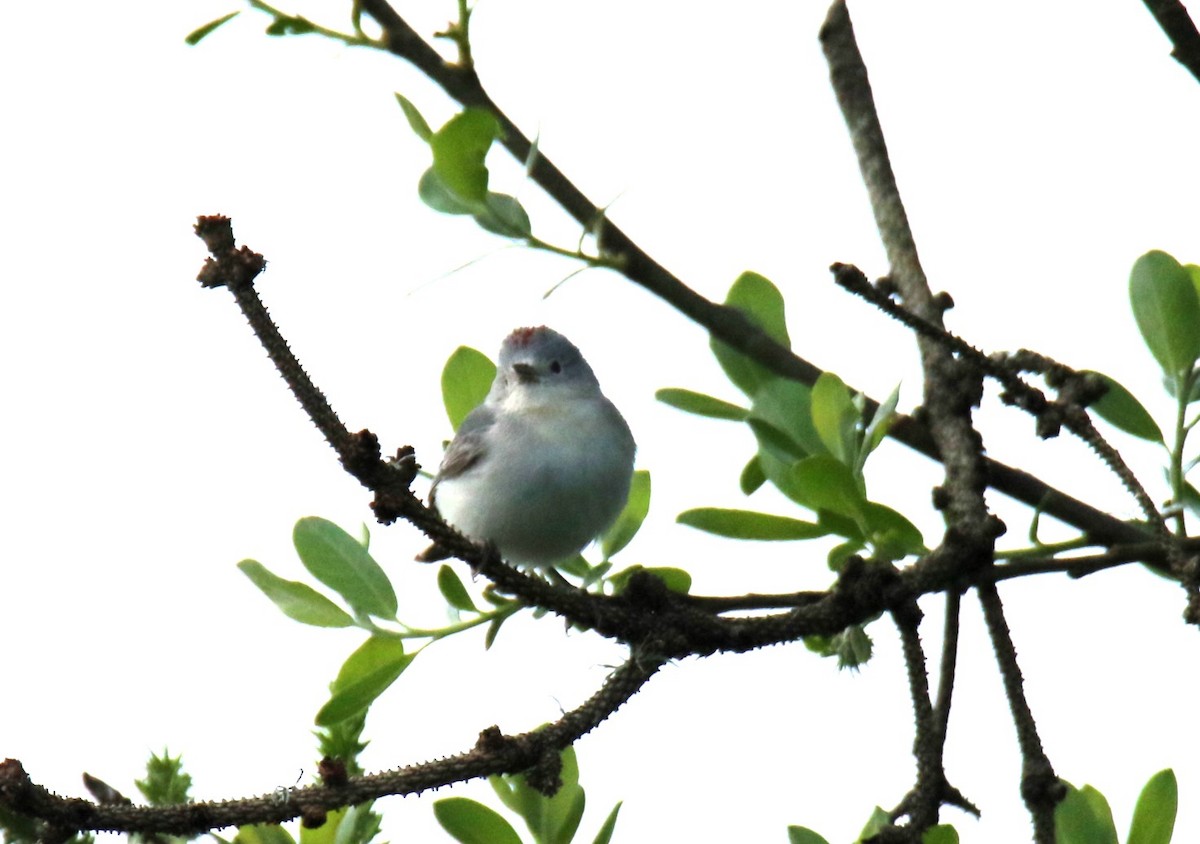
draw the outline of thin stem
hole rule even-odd
[[[498,618],[506,618],[525,608],[523,604],[513,603],[480,614],[475,618],[463,621],[440,628],[425,629],[421,628],[406,627],[406,630],[399,634],[400,638],[426,638],[436,641],[490,622]]]
[[[946,601],[944,615],[943,641],[936,701],[934,705],[934,715],[936,719],[939,742],[944,746],[948,733],[948,725],[956,671],[961,605],[961,592],[949,589],[946,593]]]
[[[343,33],[317,24],[306,18],[302,19],[309,28],[305,34],[317,34],[343,43],[348,46],[359,46],[385,49],[385,45],[380,41],[368,37],[356,26],[356,34]],[[249,5],[272,16],[278,20],[294,20],[298,17],[282,11],[261,0],[247,0]]]
[[[1182,505],[1185,499],[1185,472],[1183,467],[1185,443],[1190,427],[1185,421],[1190,397],[1196,375],[1193,369],[1176,380],[1176,411],[1172,445],[1168,469],[1168,477],[1171,493],[1171,501],[1174,506],[1173,520],[1175,524],[1175,532],[1178,537],[1186,536],[1185,510]]]
[[[1085,536],[1062,541],[1055,543],[1046,543],[1030,547],[1005,551],[999,550],[994,553],[996,561],[1009,560],[1017,560],[1025,558],[1048,558],[1065,551],[1077,550],[1081,548],[1096,546],[1096,543]]]

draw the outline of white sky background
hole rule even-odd
[[[371,427],[389,451],[410,442],[431,468],[449,431],[437,389],[442,363],[459,343],[491,354],[514,325],[550,323],[576,341],[633,427],[655,487],[650,520],[621,560],[689,567],[702,594],[823,587],[829,580],[820,543],[760,547],[711,539],[673,523],[679,510],[708,504],[789,511],[777,495],[744,503],[735,482],[753,441],[740,427],[688,417],[653,401],[656,387],[686,386],[737,399],[710,357],[703,332],[615,274],[586,272],[543,300],[571,263],[519,250],[420,204],[415,189],[429,152],[410,133],[391,94],[401,90],[438,126],[454,109],[435,87],[398,60],[309,38],[267,39],[265,17],[247,13],[193,49],[182,42],[189,30],[238,6],[236,1],[141,2],[11,6],[0,34],[5,153],[0,158],[0,242],[5,256],[0,341],[6,412],[0,417],[6,545],[0,576],[6,642],[0,649],[0,749],[56,791],[79,795],[83,769],[130,793],[150,750],[182,751],[199,799],[262,793],[313,773],[312,717],[360,632],[309,629],[283,618],[233,567],[252,556],[286,577],[304,578],[289,541],[295,518],[318,513],[352,529],[369,518],[368,495],[346,475],[283,387],[225,291],[205,291],[193,280],[204,254],[190,227],[199,213],[230,214],[238,237],[271,261],[258,287],[294,348],[351,428]],[[1169,45],[1139,2],[1120,3],[855,3],[851,8],[922,257],[934,287],[954,294],[951,327],[985,350],[1030,348],[1121,379],[1166,421],[1170,411],[1127,309],[1129,266],[1150,247],[1196,262],[1200,86],[1168,57]],[[911,337],[830,283],[830,262],[855,261],[872,277],[887,271],[816,38],[824,3],[482,1],[472,24],[478,69],[494,98],[561,168],[657,259],[702,293],[719,300],[739,271],[753,267],[785,291],[795,350],[880,399],[900,380],[905,410],[919,399],[919,371]],[[875,803],[894,805],[911,785],[911,716],[894,627],[876,623],[877,659],[854,676],[796,646],[672,665],[578,748],[590,803],[580,840],[588,840],[614,800],[625,799],[616,840],[784,840],[786,823],[809,825],[833,841],[852,840]],[[1053,575],[1002,587],[1041,736],[1059,775],[1108,794],[1123,836],[1139,786],[1161,767],[1176,767],[1183,801],[1176,841],[1200,839],[1200,762],[1193,725],[1198,634],[1181,623],[1182,591],[1134,567],[1075,582]],[[432,648],[372,709],[367,768],[392,767],[466,749],[483,726],[524,731],[581,702],[621,657],[620,649],[547,620],[510,622],[487,657],[476,634]],[[981,824],[947,809],[966,842],[1028,841],[1012,727],[974,598],[968,598],[947,762],[950,779],[985,811]],[[1074,441],[1036,442],[1032,420],[1001,407],[991,391],[982,417],[991,454],[1127,517],[1135,507]],[[939,467],[890,444],[868,470],[872,496],[907,512],[935,543],[940,523],[927,504]],[[398,585],[406,621],[440,622],[433,568],[408,562],[423,542],[410,527],[374,528],[373,549]],[[545,238],[573,245],[577,231],[499,151],[492,157],[494,189],[519,194]],[[437,840],[429,798],[382,801],[390,840]],[[446,0],[398,7],[426,37],[454,14]],[[1116,440],[1160,497],[1155,450]],[[1005,547],[1022,544],[1029,513],[991,496],[1010,528]],[[932,660],[939,641],[941,600],[927,599],[924,635]],[[337,27],[348,26],[338,3],[295,10]]]

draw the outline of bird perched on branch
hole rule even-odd
[[[505,560],[520,565],[544,568],[571,558],[613,524],[628,499],[636,445],[624,418],[602,392],[595,376],[582,354],[567,338],[545,326],[515,329],[501,345],[496,376],[485,401],[465,417],[444,455],[431,492],[431,501],[445,520],[474,541],[494,543]],[[448,556],[436,543],[417,557],[424,562]]]

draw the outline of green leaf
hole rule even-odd
[[[764,420],[751,416],[746,421],[754,434],[759,446],[759,462],[771,461],[787,466],[810,455],[808,451],[779,428]]]
[[[738,421],[744,420],[749,414],[748,410],[739,406],[708,395],[681,388],[665,388],[657,390],[654,398],[672,407],[693,414],[711,418]]]
[[[851,520],[860,525],[864,524],[865,511],[867,502],[859,483],[850,468],[829,455],[814,455],[797,463],[792,467],[784,485],[779,487],[781,491],[794,501],[815,511],[826,510]]]
[[[354,625],[353,618],[329,599],[306,584],[281,578],[268,570],[259,562],[247,559],[238,563],[238,568],[287,616],[302,623],[323,627],[346,627]]]
[[[314,577],[341,595],[355,611],[383,618],[394,619],[397,611],[397,598],[387,575],[359,542],[335,524],[319,517],[307,517],[298,521],[293,532],[293,541],[303,564]]]
[[[1166,252],[1154,250],[1140,257],[1135,263],[1130,275],[1130,295],[1133,314],[1146,344],[1168,377],[1179,379],[1189,373],[1200,354],[1200,299],[1190,273]]]
[[[959,844],[959,837],[957,832],[953,826],[941,824],[925,830],[922,837],[922,844]]]
[[[853,625],[832,636],[811,635],[804,638],[804,644],[808,649],[825,657],[836,657],[838,661],[838,668],[856,670],[870,659],[873,651],[873,643],[870,637],[865,631],[865,625]]]
[[[626,547],[639,530],[648,514],[651,497],[651,478],[648,470],[638,470],[633,473],[629,495],[624,508],[616,521],[601,538],[601,547],[602,557],[606,561]]]
[[[507,820],[485,805],[465,797],[450,797],[436,801],[433,806],[436,819],[445,831],[461,844],[521,844],[521,839]]]
[[[759,489],[766,480],[760,459],[757,455],[748,461],[739,478],[739,486],[744,495],[749,496]]]
[[[443,564],[439,570],[437,578],[439,589],[447,602],[450,606],[461,611],[478,612],[465,587],[461,580],[450,565]]]
[[[233,18],[239,15],[241,11],[234,11],[210,22],[194,30],[186,36],[185,43],[190,46],[194,46],[218,28]]]
[[[780,344],[790,348],[790,339],[787,332],[783,297],[772,283],[764,277],[754,272],[744,272],[733,284],[724,304],[739,310]],[[716,338],[710,340],[710,348],[725,373],[736,386],[749,396],[754,396],[763,382],[778,376]]]
[[[441,384],[443,402],[452,427],[456,431],[466,416],[485,399],[496,376],[496,366],[486,355],[470,347],[460,346],[449,357],[442,371]]]
[[[361,775],[364,771],[358,759],[369,743],[362,739],[367,712],[363,710],[354,716],[314,731],[314,735],[318,738],[318,758],[327,756],[342,760],[345,764],[347,773],[352,776]]]
[[[1171,844],[1178,807],[1178,789],[1175,775],[1172,769],[1165,769],[1152,776],[1143,789],[1136,804],[1126,844]]]
[[[569,747],[561,752],[560,787],[553,797],[548,797],[530,786],[524,775],[489,776],[489,783],[504,805],[524,819],[535,840],[541,844],[566,844],[573,838],[582,817],[586,801],[584,791],[579,784],[578,764],[573,748]]]
[[[573,747],[568,746],[561,754],[563,765],[561,773],[562,785],[552,798],[528,789],[536,795],[538,805],[537,828],[531,822],[530,829],[538,840],[553,844],[569,844],[579,826],[586,804],[584,789],[578,783],[579,778],[577,758]]]
[[[353,653],[348,657],[331,686],[331,697],[316,715],[316,725],[327,727],[359,714],[368,708],[375,699],[395,681],[415,658],[416,654],[405,653],[403,641],[395,637],[375,635],[369,638]]]
[[[371,802],[329,812],[326,817],[326,822],[319,827],[313,828],[300,825],[300,844],[366,844],[376,837],[381,830],[381,816],[371,810]]]
[[[397,92],[395,97],[403,112],[411,129],[422,140],[428,143],[433,138],[433,133],[429,125],[412,102]]]
[[[820,525],[787,517],[745,510],[714,508],[695,508],[679,514],[676,522],[724,537],[745,540],[804,540],[826,535],[828,531]]]
[[[485,650],[489,650],[493,646],[494,642],[503,623],[509,616],[501,615],[494,618],[489,623],[486,630],[484,644]]]
[[[468,108],[452,118],[432,136],[430,143],[433,154],[433,168],[449,192],[465,202],[483,202],[487,197],[489,176],[484,160],[493,142],[500,134],[499,123],[490,112],[479,109]]]
[[[1090,371],[1084,371],[1102,378],[1108,389],[1104,395],[1089,406],[1103,419],[1119,429],[1134,436],[1154,442],[1164,443],[1161,429],[1143,405],[1125,388],[1113,379],[1101,373]]]
[[[860,834],[859,841],[867,840],[892,824],[889,814],[885,810],[880,807],[876,806]]]
[[[787,829],[789,844],[828,844],[827,839],[808,828],[793,825],[789,825]]]
[[[418,190],[419,198],[432,209],[441,213],[456,215],[469,215],[475,213],[479,205],[464,201],[452,192],[444,183],[433,167],[429,167],[422,175],[419,181]]]
[[[874,451],[883,441],[896,417],[895,413],[901,387],[897,385],[887,398],[877,409],[865,431],[863,448],[864,456]]]
[[[814,427],[821,441],[833,456],[843,463],[851,464],[856,452],[856,426],[860,416],[853,403],[849,390],[839,377],[833,373],[825,372],[820,375],[811,392],[811,412]]]
[[[192,780],[183,770],[181,756],[171,757],[165,747],[162,755],[152,754],[147,764],[145,780],[135,780],[135,784],[151,806],[179,805],[190,801],[189,793]]]
[[[1102,794],[1090,786],[1078,790],[1066,783],[1068,790],[1067,796],[1055,808],[1055,828],[1057,844],[1117,844],[1117,835],[1108,804]]]
[[[256,824],[239,827],[233,840],[232,844],[295,844],[295,840],[285,828],[277,824]]]
[[[811,410],[811,390],[806,385],[786,379],[776,378],[764,382],[755,397],[751,414],[747,421],[755,435],[759,448],[758,455],[764,475],[773,485],[782,490],[790,481],[790,473],[795,461],[816,454],[826,454],[827,450],[813,426]]]
[[[522,239],[532,236],[531,222],[527,212],[515,197],[506,194],[487,192],[483,207],[473,213],[478,224],[487,231],[506,237]]]
[[[891,560],[898,560],[909,555],[919,555],[927,552],[920,530],[904,516],[893,509],[879,503],[867,502],[865,510],[865,521],[868,540],[875,549],[874,556]]]
[[[615,827],[622,802],[617,802],[605,820],[593,841],[593,844],[610,844]]]

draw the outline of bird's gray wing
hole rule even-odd
[[[496,414],[492,408],[485,404],[477,407],[466,416],[460,425],[456,434],[444,453],[432,493],[436,493],[437,481],[460,476],[484,457],[486,451],[485,440],[488,432],[496,423]]]
[[[484,457],[486,433],[495,423],[496,417],[494,411],[486,405],[480,405],[468,414],[461,423],[455,436],[445,451],[437,476],[430,491],[430,504],[437,510],[436,495],[438,483],[444,479],[460,476]],[[448,558],[449,553],[439,545],[434,543],[414,558],[420,562],[433,562]]]

